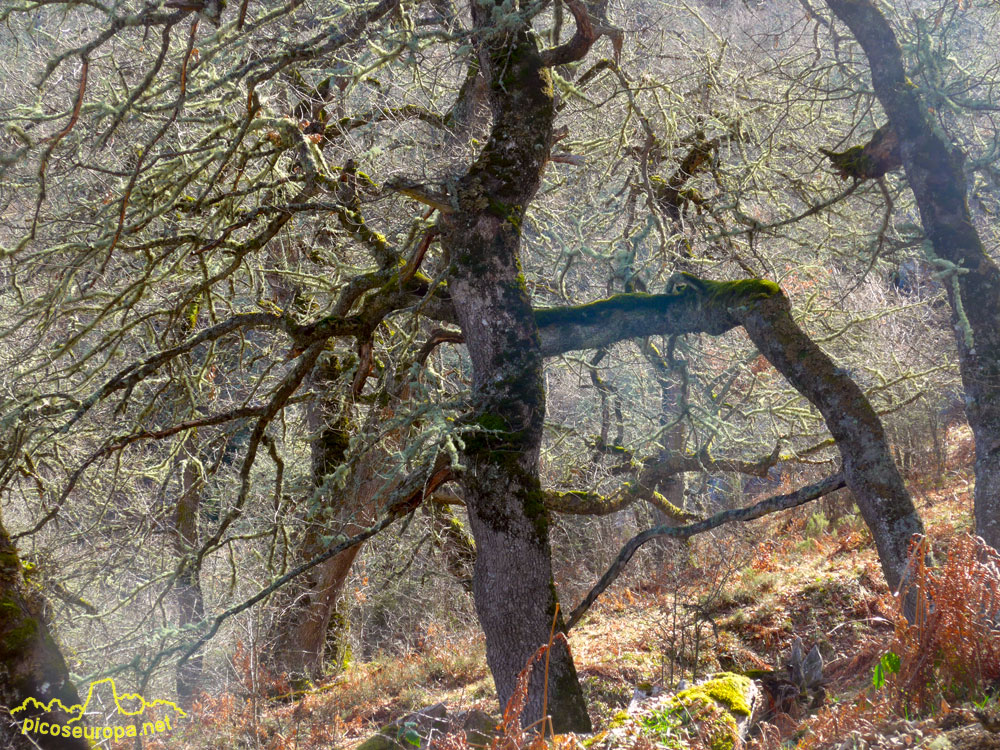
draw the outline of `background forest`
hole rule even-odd
[[[978,730],[969,747],[1000,747],[990,709],[1000,675],[1000,286],[996,214],[1000,207],[1000,5],[994,0],[589,0],[160,0],[0,0],[0,748],[88,748],[87,740],[22,734],[23,721],[81,703],[89,686],[112,676],[119,692],[174,701],[188,716],[174,735],[119,743],[121,747],[348,747],[390,721],[388,745],[513,748],[537,743],[638,747],[766,747],[963,746],[962,726]],[[662,697],[720,671],[758,695],[751,717],[715,696],[700,714]],[[85,719],[99,726],[119,711],[109,690],[97,691]],[[28,697],[49,704],[15,713]]]

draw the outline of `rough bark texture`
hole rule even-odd
[[[486,638],[487,658],[502,704],[512,696],[517,675],[539,646],[548,641],[557,599],[551,572],[548,517],[539,482],[538,465],[545,406],[541,353],[534,317],[519,266],[520,225],[526,209],[537,190],[549,152],[554,106],[551,78],[542,61],[534,38],[522,27],[502,33],[495,30],[492,9],[472,1],[474,27],[484,30],[479,45],[481,71],[489,83],[493,125],[489,140],[477,160],[453,188],[454,210],[440,217],[441,240],[454,266],[449,287],[472,363],[477,412],[475,432],[467,438],[463,457],[465,497],[477,550],[473,584],[475,604]],[[551,653],[547,691],[548,707],[556,731],[588,731],[591,724],[569,650],[558,641]],[[523,722],[529,724],[541,718],[544,689],[543,668],[533,670]]]
[[[12,716],[10,712],[21,707],[29,697],[47,705],[56,698],[67,708],[80,703],[80,699],[69,677],[67,666],[49,630],[40,602],[25,580],[20,559],[0,520],[0,747],[13,750],[26,750],[39,747],[49,750],[87,750],[88,744],[85,740],[32,734],[30,742],[16,725],[28,717],[63,724],[71,717],[60,711],[45,713],[32,703]]]
[[[962,152],[948,144],[932,124],[915,86],[905,75],[902,52],[888,21],[869,0],[827,0],[828,7],[848,26],[864,50],[870,65],[873,88],[898,136],[903,165],[920,212],[922,223],[931,247],[945,274],[966,399],[966,414],[976,439],[976,468],[975,510],[977,531],[992,547],[1000,549],[1000,270],[987,255],[968,210]]]
[[[775,283],[758,280],[719,282],[704,280],[689,274],[679,274],[669,294],[625,294],[577,307],[536,311],[543,351],[549,356],[574,349],[605,346],[614,341],[641,335],[667,335],[695,332],[720,334],[741,324],[763,355],[820,411],[842,454],[845,478],[874,537],[887,583],[895,590],[905,580],[908,544],[913,533],[922,533],[922,524],[890,453],[881,422],[862,390],[797,326],[791,316],[789,302]]]

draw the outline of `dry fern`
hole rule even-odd
[[[996,620],[1000,611],[1000,555],[977,537],[962,535],[953,541],[943,566],[931,568],[926,563],[929,550],[927,537],[914,543],[911,556],[914,571],[910,590],[916,597],[916,616],[912,624],[897,611],[894,636],[889,649],[900,657],[899,673],[889,676],[888,684],[897,703],[897,711],[927,710],[939,704],[942,698],[951,701],[971,698],[981,694],[989,683],[1000,677],[1000,626]]]

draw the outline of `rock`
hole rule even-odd
[[[357,750],[413,750],[418,747],[425,748],[429,745],[428,741],[433,732],[444,732],[448,730],[447,709],[444,703],[438,703],[414,712],[380,728],[379,732],[359,745]]]
[[[460,725],[464,732],[467,743],[474,748],[489,748],[496,733],[498,724],[497,720],[485,712],[477,709],[472,709],[465,713]]]
[[[760,690],[754,681],[745,676],[727,672],[723,672],[676,693],[652,698],[639,704],[632,713],[632,717],[652,737],[666,743],[670,741],[683,742],[686,738],[697,737],[710,738],[709,744],[718,750],[728,750],[740,746],[746,740],[753,716],[759,707],[761,696]]]
[[[949,731],[945,735],[950,745],[951,750],[1000,750],[1000,734],[990,732],[980,724],[976,723]]]

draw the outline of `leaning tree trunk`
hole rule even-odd
[[[38,596],[29,588],[16,550],[0,519],[0,747],[13,750],[28,750],[39,747],[49,750],[86,750],[89,745],[85,740],[38,734],[23,735],[19,726],[27,718],[65,725],[70,717],[60,711],[46,713],[38,706],[58,699],[67,709],[81,702],[69,676],[67,666],[49,630]]]
[[[949,147],[930,122],[929,114],[912,82],[906,77],[901,49],[888,22],[870,0],[827,0],[828,7],[847,25],[861,45],[869,61],[874,90],[898,136],[903,164],[920,212],[922,223],[947,288],[965,392],[966,415],[975,437],[976,455],[975,517],[977,533],[993,547],[1000,550],[1000,270],[987,254],[969,213],[962,151]]]
[[[846,482],[873,537],[887,582],[891,590],[897,591],[906,583],[910,542],[914,534],[923,534],[923,526],[891,454],[881,420],[859,386],[839,368],[799,327],[792,318],[788,299],[780,291],[738,309],[738,319],[756,346],[779,372],[820,411],[841,455]],[[912,614],[912,601],[908,600],[907,613]]]
[[[626,294],[576,307],[535,311],[543,355],[554,356],[572,350],[598,348],[626,338],[693,333],[719,335],[741,324],[763,355],[822,414],[842,456],[845,479],[874,538],[886,580],[894,591],[907,582],[909,544],[913,535],[922,533],[922,524],[891,455],[882,424],[863,391],[794,322],[788,300],[776,283],[754,279],[729,282],[710,281],[687,274],[679,274],[666,295]],[[907,612],[912,615],[912,599],[907,604]]]
[[[502,705],[512,696],[517,676],[540,646],[548,641],[557,602],[550,562],[549,524],[539,480],[539,456],[545,410],[543,364],[533,313],[519,266],[520,228],[526,209],[538,188],[549,151],[554,110],[552,82],[534,39],[523,27],[505,33],[490,26],[495,22],[488,6],[471,2],[475,28],[484,29],[480,52],[482,73],[489,82],[493,125],[490,138],[477,160],[453,188],[453,210],[444,212],[439,221],[442,243],[453,265],[449,288],[472,363],[477,412],[475,432],[465,438],[463,486],[477,553],[472,583],[476,608],[486,638],[487,658]],[[568,646],[557,640],[550,654],[547,687],[542,664],[533,670],[522,720],[526,725],[541,719],[545,694],[555,731],[588,731],[591,723]]]
[[[349,651],[347,621],[338,607],[343,587],[362,545],[356,545],[313,568],[283,590],[278,597],[278,614],[265,657],[268,668],[276,673],[287,673],[295,683],[304,680],[315,680],[322,676],[328,659],[340,665],[347,659]],[[365,455],[346,486],[332,497],[324,493],[317,507],[305,520],[306,526],[296,546],[296,563],[306,562],[327,549],[324,536],[334,533],[352,534],[362,529],[373,513],[371,498],[373,493],[372,462],[376,460]],[[320,492],[326,476],[333,473],[346,459],[353,424],[347,413],[348,407],[334,399],[322,398],[310,410],[308,419],[315,436],[311,444],[314,487]],[[332,508],[341,525],[331,523],[324,512]],[[321,387],[330,388],[329,383],[322,381]]]

